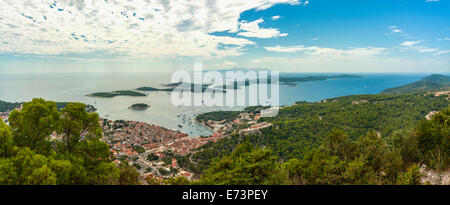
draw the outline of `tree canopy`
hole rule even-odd
[[[101,141],[102,135],[98,114],[86,112],[84,103],[69,103],[59,112],[55,102],[38,99],[33,99],[32,101],[24,104],[22,111],[14,110],[10,116],[10,128],[0,120],[0,184],[85,184],[138,184],[138,173],[134,168],[126,164],[115,165],[107,144]],[[56,137],[51,140],[51,136]]]

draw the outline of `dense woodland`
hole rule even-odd
[[[138,174],[136,170],[125,163],[116,166],[112,161],[108,145],[101,141],[102,133],[99,123],[99,117],[97,113],[87,113],[85,104],[77,103],[67,103],[63,109],[58,110],[56,103],[39,99],[33,99],[32,101],[24,104],[21,111],[14,110],[9,116],[10,127],[0,120],[0,184],[12,184],[27,185],[40,184],[44,185],[59,184],[89,184],[93,185],[108,184],[138,184]],[[55,130],[62,137],[62,141],[51,141],[50,137]]]

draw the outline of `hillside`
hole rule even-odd
[[[5,112],[14,110],[16,108],[20,108],[20,105],[24,103],[23,102],[19,103],[20,102],[13,103],[2,101],[0,99],[0,112]],[[55,102],[56,104],[57,109],[59,110],[67,106],[68,103],[69,105],[69,102]],[[90,113],[94,112],[98,111],[96,110],[98,109],[91,105],[86,105],[86,111]]]
[[[2,101],[0,99],[0,112],[3,112],[10,111],[16,108],[20,107],[20,103],[13,103]]]
[[[249,140],[254,146],[266,146],[271,148],[277,156],[284,160],[295,158],[302,158],[312,148],[319,146],[329,135],[333,129],[339,129],[345,131],[348,135],[350,139],[354,140],[370,131],[375,131],[383,138],[388,138],[393,135],[396,131],[404,129],[410,129],[416,126],[431,111],[435,111],[440,110],[449,106],[449,102],[444,95],[440,97],[409,94],[393,95],[380,94],[378,95],[361,95],[347,96],[329,99],[325,102],[315,103],[309,103],[305,102],[301,103],[281,109],[277,117],[271,118],[265,118],[259,119],[273,123],[272,127],[262,130],[262,134],[243,136],[236,135],[219,140],[217,143],[205,145],[203,150],[194,154],[192,158],[196,160],[197,165],[196,170],[200,171],[209,166],[214,157],[220,157],[229,154],[236,146],[244,141]]]
[[[387,89],[382,92],[384,93],[391,94],[412,93],[434,92],[439,91],[445,91],[450,90],[450,76],[448,76],[435,74],[426,77],[416,82],[402,86]]]

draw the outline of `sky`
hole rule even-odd
[[[239,0],[22,0],[0,0],[0,73],[65,72],[142,72],[170,72],[181,69],[191,70],[195,63],[203,63],[204,69],[257,68],[299,73],[376,73],[380,72],[407,73],[450,73],[450,0]]]

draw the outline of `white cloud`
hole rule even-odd
[[[376,56],[364,58],[351,57],[341,58],[317,57],[302,57],[296,56],[294,57],[264,57],[259,59],[251,65],[256,68],[261,67],[282,72],[309,72],[313,71],[318,73],[321,72],[354,72],[358,73],[367,72],[383,73],[402,72],[424,72],[425,67],[427,72],[448,72],[448,61],[437,61],[426,59],[407,59],[387,57],[378,57]]]
[[[435,48],[421,47],[417,47],[413,48],[420,52],[422,53],[426,53],[435,52],[439,50],[440,49]]]
[[[387,35],[401,36],[409,38],[411,38],[410,34],[408,34],[406,33],[397,26],[389,26],[388,28],[390,31],[391,32]]]
[[[227,66],[236,66],[236,63],[229,61],[225,61],[224,65],[225,64]]]
[[[401,31],[397,26],[391,26],[388,28],[392,31],[390,32],[394,34],[403,33],[402,29]]]
[[[441,50],[443,51],[438,51],[433,54],[433,55],[437,55],[435,56],[440,55],[441,55],[450,53],[450,50]]]
[[[413,46],[418,44],[422,42],[420,41],[406,41],[400,44],[403,46]]]
[[[282,17],[278,15],[274,16],[272,16],[271,19],[274,20],[278,20]]]
[[[273,28],[260,28],[259,24],[265,21],[263,19],[259,19],[251,22],[243,21],[240,23],[240,27],[239,27],[243,32],[238,33],[237,35],[247,37],[262,38],[266,38],[283,37],[289,35],[286,33],[280,33],[279,29]]]
[[[422,53],[429,53],[438,52],[441,50],[438,48],[431,48],[424,46],[414,46],[418,43],[408,43],[405,45],[401,44],[405,47],[400,47],[399,50],[402,51],[414,51]]]
[[[212,1],[208,0],[185,1],[181,0],[115,0],[111,1],[85,0],[29,0],[25,1],[1,0],[0,5],[1,10],[0,15],[0,53],[10,53],[48,55],[81,54],[85,57],[112,56],[130,56],[134,58],[154,58],[180,56],[187,56],[211,58],[216,58],[241,55],[245,51],[244,47],[256,43],[243,37],[256,37],[267,38],[283,36],[276,28],[265,29],[259,28],[258,23],[253,22],[247,23],[239,22],[241,13],[250,9],[261,10],[267,9],[277,4],[299,5],[302,1],[296,0],[255,0],[251,1],[233,0]],[[224,31],[239,32],[240,37],[215,36],[211,33]]]
[[[280,46],[270,47],[264,47],[266,50],[275,52],[290,53],[302,52],[310,56],[317,57],[321,57],[340,58],[345,57],[343,58],[351,57],[349,58],[364,57],[368,57],[373,56],[382,55],[386,49],[384,48],[376,48],[372,47],[360,48],[338,49],[312,46],[310,47],[300,46],[290,46],[284,47]]]

